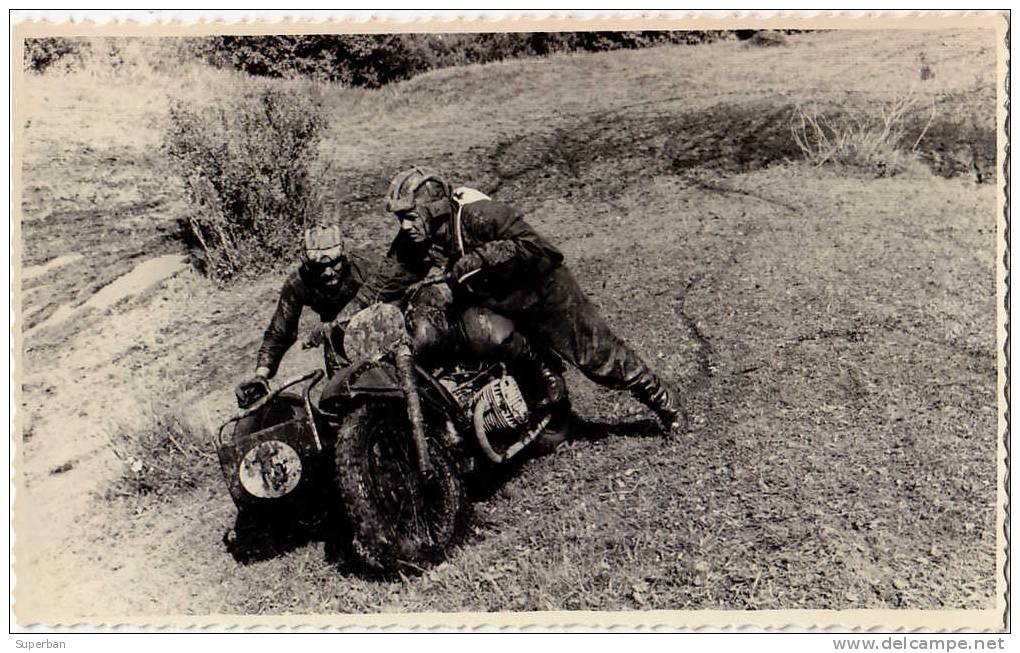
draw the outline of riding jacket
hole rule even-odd
[[[427,243],[417,244],[402,231],[396,236],[376,274],[364,284],[354,302],[364,307],[376,301],[398,301],[410,285],[421,279],[433,268],[446,269],[462,255],[473,252],[478,254],[484,263],[483,270],[465,285],[468,293],[467,302],[481,304],[498,311],[514,312],[527,309],[541,301],[540,285],[563,262],[563,254],[529,226],[520,212],[508,205],[494,201],[472,189],[455,189],[452,216],[435,226]]]
[[[296,341],[303,307],[309,307],[318,314],[323,322],[331,321],[359,292],[370,268],[367,262],[360,256],[352,254],[347,256],[347,262],[336,288],[329,291],[318,285],[303,265],[289,275],[282,288],[276,310],[264,334],[263,341],[257,355],[257,367],[268,367],[270,377],[274,376],[284,355]]]

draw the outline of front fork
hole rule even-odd
[[[418,468],[424,474],[431,474],[433,470],[428,451],[424,422],[415,374],[415,369],[412,352],[408,344],[402,343],[395,352],[395,362],[406,403],[408,416],[412,429],[412,435],[416,451]]]

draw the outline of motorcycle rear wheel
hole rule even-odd
[[[466,506],[461,482],[445,449],[433,438],[429,438],[429,453],[434,472],[427,478],[418,470],[410,426],[403,405],[395,402],[367,403],[352,411],[344,420],[337,435],[336,462],[339,489],[353,528],[353,551],[364,565],[382,571],[417,570],[442,559],[464,521]]]

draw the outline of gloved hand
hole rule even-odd
[[[458,280],[462,278],[466,275],[474,271],[479,270],[484,266],[484,261],[479,254],[472,252],[459,258],[453,265],[451,269],[451,274]]]
[[[269,388],[267,378],[261,374],[256,375],[240,383],[235,390],[235,397],[240,408],[246,408],[254,403],[269,392]]]

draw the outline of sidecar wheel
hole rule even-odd
[[[363,564],[381,571],[416,570],[442,559],[463,522],[466,508],[461,482],[445,449],[435,438],[429,438],[429,452],[434,471],[428,479],[419,472],[410,427],[403,403],[364,404],[346,417],[337,434],[336,461],[339,489],[352,524],[354,537],[352,549]]]

